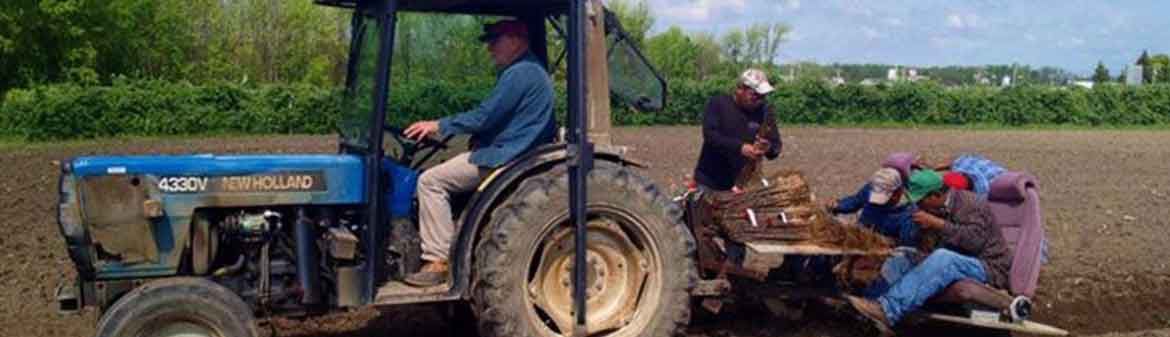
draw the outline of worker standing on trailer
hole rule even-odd
[[[407,137],[420,140],[433,134],[445,136],[460,134],[471,134],[472,150],[458,155],[422,173],[418,181],[419,225],[423,253],[422,258],[426,263],[420,271],[407,277],[404,282],[413,286],[424,287],[442,284],[449,279],[449,251],[455,235],[459,231],[451,210],[450,199],[452,194],[472,192],[492,169],[499,167],[525,152],[554,140],[556,127],[552,109],[554,93],[550,77],[535,55],[529,51],[528,33],[526,24],[516,20],[505,20],[484,26],[484,33],[478,39],[486,44],[495,65],[499,70],[497,82],[490,95],[474,109],[438,120],[422,121],[410,125],[404,132]]]
[[[783,149],[773,110],[766,104],[765,97],[774,90],[763,71],[758,69],[747,69],[739,77],[731,95],[721,95],[713,97],[708,101],[704,115],[702,131],[703,142],[698,162],[694,171],[694,178],[701,191],[724,191],[733,190],[735,179],[750,161],[757,161],[766,158],[770,160],[777,158]],[[758,137],[759,129],[768,127],[766,136]]]

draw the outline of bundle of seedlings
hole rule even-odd
[[[893,246],[890,240],[879,234],[860,226],[838,222],[824,208],[817,205],[815,198],[804,177],[799,171],[784,170],[760,179],[750,181],[738,192],[721,192],[710,195],[707,199],[711,219],[728,239],[739,242],[760,241],[775,241],[791,244],[807,244],[821,247],[838,249],[861,255],[871,252],[878,255],[884,254]]]

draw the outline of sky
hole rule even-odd
[[[784,22],[793,28],[788,42],[782,45],[778,59],[785,63],[796,61],[814,61],[820,63],[874,63],[928,66],[943,65],[1020,64],[1034,66],[1056,66],[1077,74],[1090,74],[1100,59],[1115,76],[1128,64],[1132,64],[1144,49],[1153,53],[1170,53],[1170,1],[1160,0],[1059,0],[916,0],[912,1],[862,0],[646,0],[657,19],[651,32],[660,32],[675,24],[687,31],[706,31],[716,33],[757,23]]]

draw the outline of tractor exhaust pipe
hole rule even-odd
[[[314,230],[314,224],[308,217],[304,208],[298,208],[295,225],[296,263],[297,277],[303,291],[301,302],[306,305],[320,304],[320,276],[318,268],[319,259]]]

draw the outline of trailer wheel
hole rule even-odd
[[[173,278],[154,281],[138,287],[121,298],[105,312],[99,322],[96,336],[102,337],[257,337],[258,333],[252,311],[238,296],[222,286],[202,278]]]
[[[694,242],[681,221],[681,212],[645,178],[609,162],[598,162],[588,177],[587,315],[589,336],[671,336],[681,334],[690,319],[690,290],[697,279],[693,260]],[[573,231],[566,206],[569,199],[567,175],[562,169],[529,178],[495,210],[476,250],[473,298],[481,335],[489,337],[518,336],[565,336],[573,333],[575,313],[572,309]]]

